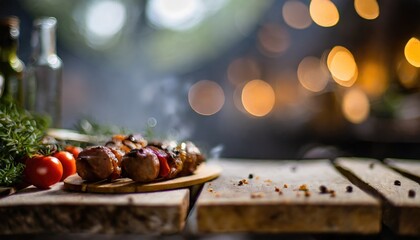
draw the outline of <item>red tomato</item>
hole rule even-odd
[[[54,154],[54,156],[60,161],[63,167],[63,172],[61,180],[62,181],[69,176],[75,174],[76,172],[76,161],[74,155],[69,152],[65,151],[61,151]]]
[[[29,183],[41,189],[47,189],[52,185],[60,181],[63,174],[63,166],[57,158],[50,156],[37,156],[27,160],[25,170],[24,169],[25,178]]]
[[[77,158],[79,154],[83,149],[80,147],[69,145],[65,147],[65,151],[67,151],[71,153],[72,155],[73,153],[74,158]]]

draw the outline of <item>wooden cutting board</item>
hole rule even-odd
[[[180,189],[161,192],[120,194],[101,194],[70,192],[62,190],[63,183],[58,183],[48,190],[40,190],[32,186],[9,196],[0,199],[0,234],[68,233],[99,233],[116,234],[127,233],[146,234],[177,233],[183,229],[188,212],[190,194],[189,189]]]
[[[196,204],[198,231],[202,233],[227,232],[296,233],[351,233],[366,234],[379,233],[381,226],[381,209],[378,201],[355,186],[338,172],[328,160],[288,161],[277,161],[233,159],[231,160],[222,160],[218,163],[222,166],[223,172],[219,178],[205,184]],[[320,186],[324,186],[329,190],[334,190],[334,193],[320,193]],[[347,187],[351,187],[351,191],[347,191]]]
[[[67,190],[82,192],[101,193],[125,193],[148,192],[158,191],[182,188],[204,183],[210,180],[217,178],[220,174],[222,170],[219,166],[202,163],[192,175],[186,176],[164,181],[144,184],[135,182],[128,178],[121,178],[111,182],[107,181],[103,181],[94,183],[88,183],[81,179],[77,174],[69,177],[64,182],[64,188]]]
[[[399,173],[386,166],[379,161],[374,159],[352,158],[340,158],[335,161],[336,165],[342,169],[348,176],[354,182],[367,191],[383,199],[383,222],[398,234],[407,235],[420,235],[420,184],[405,177]],[[410,196],[410,191],[414,191],[414,196]]]

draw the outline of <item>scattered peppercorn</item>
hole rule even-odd
[[[282,196],[282,192],[280,188],[279,187],[275,187],[275,192],[278,192],[280,196],[281,194]]]
[[[238,186],[242,186],[244,184],[248,184],[248,180],[244,179],[243,179],[238,182]]]
[[[208,188],[209,193],[210,192],[213,192],[214,191],[213,188]]]
[[[249,179],[253,179],[253,174],[251,172],[248,176]]]
[[[334,198],[336,195],[335,191],[333,190],[328,191],[330,192],[330,197]]]
[[[369,166],[370,169],[373,169],[374,167],[374,163],[370,163]]]
[[[284,188],[288,188],[288,184],[284,184],[283,186]]]
[[[351,192],[353,191],[353,187],[351,186],[347,186],[346,188],[346,192],[350,193]]]
[[[310,197],[310,195],[311,195],[309,191],[305,191],[304,195],[306,196],[304,197]]]
[[[399,180],[395,180],[394,183],[394,185],[399,186],[401,186],[401,182]]]
[[[296,166],[292,166],[294,167],[291,167],[291,171],[294,172],[296,172],[297,167]]]
[[[412,189],[411,188],[408,192],[408,196],[411,198],[414,198],[416,194],[416,192]]]
[[[319,189],[321,194],[325,194],[328,193],[328,190],[326,186],[322,185],[319,187]]]

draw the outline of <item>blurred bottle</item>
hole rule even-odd
[[[32,47],[32,53],[31,58],[28,64],[28,68],[25,80],[26,103],[25,104],[27,109],[51,117],[51,127],[60,127],[61,123],[61,102],[62,80],[62,62],[56,53],[56,35],[55,35],[57,20],[52,17],[48,17],[34,20],[31,43]]]
[[[14,16],[10,16],[8,17],[0,18],[0,98],[10,98],[14,100],[16,104],[22,107],[24,103],[23,84],[23,75],[25,67],[22,61],[17,56],[19,32],[19,25],[20,23],[18,18]]]

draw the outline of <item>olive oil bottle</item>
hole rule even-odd
[[[4,99],[5,98],[13,99],[18,106],[23,107],[24,105],[23,81],[23,77],[25,66],[21,60],[17,56],[19,32],[19,25],[20,23],[18,18],[14,16],[10,16],[8,17],[0,18],[0,98]]]

